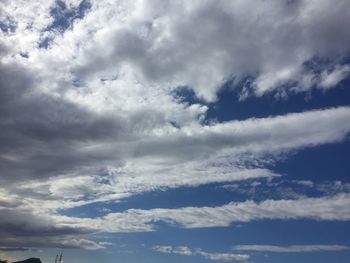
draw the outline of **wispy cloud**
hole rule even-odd
[[[228,262],[247,262],[250,257],[249,255],[244,254],[222,253],[214,253],[206,252],[200,249],[191,250],[191,249],[185,246],[174,247],[170,246],[154,246],[153,248],[154,250],[162,253],[175,254],[183,255],[188,256],[201,256],[207,259]]]
[[[337,245],[296,245],[286,246],[264,245],[238,245],[233,247],[234,250],[259,251],[264,252],[285,253],[301,253],[310,252],[331,251],[335,251],[333,252],[340,251],[349,250],[349,246]]]
[[[153,222],[162,221],[170,224],[174,226],[179,226],[185,228],[197,228],[226,227],[235,222],[249,222],[258,220],[281,219],[279,220],[298,219],[328,220],[346,221],[350,220],[350,213],[347,208],[350,204],[350,194],[339,194],[331,197],[309,198],[302,198],[295,200],[266,200],[259,203],[250,201],[231,203],[222,206],[212,207],[186,207],[174,209],[164,209],[164,208],[145,210],[139,209],[130,209],[124,212],[118,213],[110,213],[106,216],[93,219],[85,219],[61,217],[57,217],[57,220],[63,222],[75,222],[76,225],[87,226],[92,226],[102,231],[111,232],[141,232],[154,231],[154,227]]]

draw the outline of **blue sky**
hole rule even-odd
[[[346,263],[350,258],[350,161],[350,59],[349,2],[344,0],[301,1],[147,1],[71,0],[33,1],[24,5],[18,0],[1,2],[0,25],[0,201],[0,258],[12,261],[39,256],[43,262],[53,262],[56,255],[63,250],[65,262],[238,262],[242,263],[289,262]]]

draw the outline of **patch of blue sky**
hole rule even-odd
[[[313,262],[322,263],[327,263],[331,262],[344,263],[348,262],[350,254],[348,251],[334,252],[328,252],[322,251],[324,252],[312,253],[288,253],[287,255],[282,253],[260,253],[253,256],[256,258],[256,262],[263,263],[277,263],[281,262],[288,263],[296,263],[294,262],[307,263]]]
[[[96,251],[80,250],[64,250],[65,259],[78,263],[82,262],[89,263],[100,262],[102,258],[104,263],[124,262],[126,263],[139,262],[142,257],[142,262],[151,263],[204,262],[213,262],[198,256],[190,256],[162,253],[152,250],[153,245],[174,246],[186,246],[192,249],[200,248],[204,251],[216,253],[237,253],[251,255],[252,262],[267,263],[279,263],[283,262],[292,263],[308,263],[312,262],[323,263],[335,262],[340,263],[348,263],[350,251],[297,253],[279,253],[244,251],[235,250],[231,247],[238,245],[277,245],[281,246],[298,245],[308,245],[312,244],[325,245],[334,244],[350,246],[350,240],[347,230],[350,226],[350,222],[334,222],[307,220],[266,220],[247,223],[233,224],[229,227],[188,229],[182,229],[162,223],[156,223],[159,231],[143,233],[102,233],[95,235],[94,240],[98,242],[112,242],[111,246],[105,249]],[[41,258],[46,262],[52,262],[60,249],[44,249],[40,251],[30,251],[16,252],[16,255],[20,255],[24,258],[32,256]]]
[[[49,31],[55,30],[58,31],[62,33],[69,28],[76,19],[82,19],[85,15],[86,12],[91,8],[91,4],[89,0],[82,0],[79,5],[75,8],[68,8],[64,1],[60,0],[55,1],[55,6],[51,9],[50,14],[53,18],[54,19],[52,23],[44,30]]]
[[[190,229],[182,229],[175,226],[170,226],[164,223],[156,223],[158,231],[145,233],[117,233],[113,235],[100,234],[116,245],[106,250],[114,251],[117,258],[119,243],[126,250],[135,252],[128,255],[130,262],[136,261],[140,257],[148,259],[144,262],[150,262],[151,258],[156,262],[207,262],[209,261],[196,256],[191,257],[171,254],[162,254],[150,249],[155,245],[160,245],[176,247],[179,246],[186,246],[192,249],[200,248],[204,251],[220,253],[237,253],[248,254],[252,256],[254,262],[271,262],[275,263],[286,262],[314,262],[329,263],[339,258],[341,263],[345,263],[349,256],[349,251],[331,252],[300,253],[277,254],[277,253],[242,251],[233,250],[232,246],[246,244],[277,245],[281,246],[318,244],[322,245],[337,244],[349,246],[350,242],[348,235],[344,229],[349,228],[350,222],[323,222],[311,220],[266,220],[247,223],[233,224],[229,227],[206,228]],[[284,261],[291,255],[295,261]],[[323,254],[327,259],[320,258]],[[319,261],[312,261],[317,258]],[[265,255],[269,256],[265,259]]]
[[[50,14],[53,18],[53,22],[44,29],[43,32],[53,32],[62,34],[73,25],[74,21],[78,19],[82,19],[85,15],[87,11],[91,8],[91,4],[89,0],[82,0],[79,5],[75,8],[70,8],[66,5],[65,1],[60,0],[56,0],[55,5],[51,8]],[[53,40],[55,38],[52,36],[47,36],[42,38],[42,39],[39,43],[39,48],[47,48]]]
[[[303,149],[288,155],[267,167],[283,176],[270,181],[263,179],[249,180],[230,183],[211,184],[194,187],[182,187],[174,189],[160,190],[135,195],[119,202],[97,203],[60,211],[61,214],[85,217],[96,217],[105,215],[111,212],[120,212],[130,209],[176,208],[190,206],[218,206],[231,202],[242,202],[246,200],[253,200],[258,202],[268,199],[292,199],[302,195],[316,197],[335,194],[339,192],[348,192],[347,188],[337,188],[337,183],[349,184],[348,173],[350,169],[350,163],[347,158],[350,154],[350,140],[346,139],[343,143],[336,143]],[[130,233],[100,234],[107,237],[115,244],[103,252],[105,262],[113,262],[119,260],[126,262],[133,262],[142,257],[143,262],[202,262],[208,262],[205,258],[160,253],[152,251],[151,247],[157,244],[162,245],[180,246],[185,245],[191,248],[198,248],[214,252],[238,252],[230,250],[233,245],[248,244],[274,245],[331,244],[350,245],[350,239],[345,229],[350,229],[350,223],[335,221],[331,222],[310,220],[260,220],[255,222],[243,223],[234,223],[229,227],[217,228],[183,229],[177,226],[171,226],[164,222],[155,222],[157,231],[148,233]],[[240,90],[227,83],[218,96],[218,102],[207,104],[209,108],[207,120],[214,119],[218,121],[241,120],[253,117],[266,117],[317,109],[350,105],[350,78],[344,80],[336,87],[326,91],[315,89],[310,93],[302,93],[288,94],[288,100],[276,99],[273,93],[258,97],[251,96],[242,101],[238,100]],[[263,252],[243,252],[252,255],[252,260],[260,263],[269,262],[309,262],[328,263],[335,260],[340,263],[346,263],[350,255],[350,251],[328,252],[283,254]],[[205,104],[191,90],[185,87],[181,87],[174,93],[174,97],[189,104],[200,103]],[[302,184],[308,181],[315,183],[313,187]],[[118,242],[124,246],[118,249]]]
[[[119,202],[99,202],[69,209],[60,210],[60,213],[68,216],[89,217],[95,217],[102,216],[111,212],[122,212],[130,208],[139,209],[168,208],[179,208],[187,206],[216,206],[223,205],[231,201],[245,201],[246,194],[238,193],[234,195],[231,191],[229,191],[219,187],[224,185],[222,184],[208,184],[206,185],[202,185],[195,187],[180,187],[175,189],[157,190],[132,196]]]
[[[337,57],[333,58],[333,60],[328,57],[317,57],[317,56],[313,58],[304,62],[303,66],[305,71],[310,72],[317,74],[320,74],[322,71],[327,70],[332,70],[336,64],[344,65],[350,63],[350,58],[349,56]]]
[[[264,179],[253,179],[242,181],[211,184],[200,185],[195,187],[181,187],[173,189],[162,189],[134,195],[119,202],[99,202],[65,210],[60,211],[61,214],[83,217],[95,217],[104,215],[110,212],[121,212],[131,208],[141,209],[164,208],[176,208],[190,206],[219,206],[231,202],[241,202],[248,199],[258,202],[267,199],[294,199],[302,196],[315,197],[320,197],[326,195],[332,195],[342,192],[348,192],[350,164],[349,160],[350,152],[350,140],[346,138],[345,142],[328,144],[304,149],[288,155],[267,167],[282,176],[271,181]],[[312,182],[313,186],[304,185],[309,181]]]
[[[214,119],[220,122],[234,120],[243,120],[249,118],[261,118],[286,114],[296,112],[326,108],[350,105],[350,90],[348,87],[350,84],[350,78],[347,78],[340,83],[337,87],[326,91],[319,89],[314,89],[310,92],[304,93],[306,92],[288,94],[288,99],[276,99],[274,91],[261,97],[251,96],[241,101],[238,100],[240,91],[239,87],[234,87],[230,85],[225,85],[219,93],[217,102],[207,105],[209,108],[206,116],[207,120]]]
[[[180,86],[178,87],[172,91],[172,95],[174,98],[180,102],[186,103],[190,105],[195,104],[207,104],[205,101],[197,97],[193,90],[190,87],[186,86]]]
[[[196,103],[205,104],[208,108],[206,119],[207,123],[213,120],[220,122],[235,120],[243,120],[249,118],[261,118],[311,110],[350,105],[350,89],[347,87],[350,86],[350,77],[346,78],[339,83],[336,87],[326,90],[319,89],[315,88],[310,91],[296,93],[291,91],[286,94],[289,98],[278,97],[278,91],[268,93],[260,97],[254,95],[252,89],[251,84],[254,79],[248,76],[237,83],[232,80],[226,82],[218,93],[217,101],[211,103],[207,103],[196,96],[194,92],[189,87],[180,87],[174,91],[173,96],[178,100],[190,105]],[[243,87],[247,87],[247,90],[252,94],[243,100],[239,100]],[[317,63],[310,60],[307,65],[310,70],[319,71],[316,67]],[[349,64],[349,59],[347,59],[343,64]]]
[[[261,202],[265,200],[296,199],[304,197],[321,197],[329,195],[335,195],[339,193],[346,193],[350,192],[350,183],[347,181],[333,180],[312,182],[304,180],[292,180],[287,177],[281,177],[270,181],[265,179],[253,180],[249,180],[240,182],[202,185],[197,187],[182,187],[165,191],[154,191],[132,196],[119,202],[98,202],[73,208],[60,210],[60,214],[69,216],[93,218],[103,216],[112,212],[122,212],[131,209],[143,209],[145,210],[159,208],[170,208],[174,209],[184,207],[193,206],[197,207],[210,206],[212,207],[225,205],[230,202],[243,202],[247,200],[252,200],[256,202]]]
[[[349,163],[350,149],[350,139],[349,137],[340,143],[335,143],[304,149],[292,155],[287,159],[274,167],[274,171],[285,176],[291,180],[309,180],[317,182],[327,180],[334,180],[349,181],[350,161]]]
[[[5,19],[0,21],[0,30],[3,32],[8,34],[13,33],[16,31],[17,25],[16,21],[8,17]]]

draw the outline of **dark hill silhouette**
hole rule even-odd
[[[28,258],[30,259],[25,259],[27,260],[12,262],[15,263],[42,263],[40,259],[38,258]]]

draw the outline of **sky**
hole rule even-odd
[[[39,256],[44,263],[54,262],[55,256],[63,250],[65,263],[123,262],[130,263],[198,262],[283,263],[347,263],[350,259],[350,29],[350,0],[174,0],[119,0],[1,0],[0,9],[0,258],[12,261]]]

